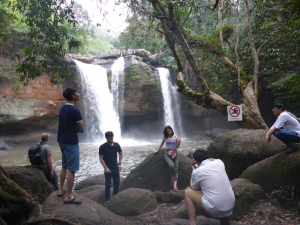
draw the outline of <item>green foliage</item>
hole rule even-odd
[[[90,46],[88,50],[88,53],[92,55],[97,55],[101,52],[103,52],[112,48],[111,47],[107,42],[104,42],[99,39],[90,39],[89,41],[88,39]]]
[[[76,26],[76,21],[71,6],[66,4],[65,0],[47,0],[43,1],[35,0],[19,0],[14,7],[15,9],[20,11],[26,18],[25,24],[30,28],[27,36],[30,40],[30,44],[23,49],[21,53],[16,53],[15,56],[19,62],[17,66],[18,67],[17,72],[20,73],[20,81],[26,84],[32,79],[44,73],[51,74],[53,78],[52,83],[62,83],[62,79],[68,72],[67,65],[62,60],[67,53],[67,48],[75,48],[80,46],[80,41],[73,37],[71,38],[65,25],[67,23]]]
[[[137,66],[131,66],[125,69],[125,76],[130,79],[134,81],[140,79],[141,77],[141,68],[140,68]]]
[[[295,189],[294,185],[287,185],[283,187],[281,186],[279,186],[279,188],[273,191],[271,194],[274,195],[279,198],[283,200],[295,200]]]

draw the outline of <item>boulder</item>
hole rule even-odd
[[[219,128],[215,128],[211,131],[210,135],[213,139],[220,135],[225,133],[229,131],[229,129]]]
[[[110,50],[105,51],[107,52],[98,53],[100,54],[96,57],[99,59],[106,59],[115,58],[119,58],[121,55],[121,51],[118,49],[112,49]]]
[[[186,208],[185,203],[183,200],[181,203],[174,207],[171,207],[174,209],[168,213],[166,217],[169,219],[175,218],[188,219],[188,214]],[[203,210],[203,209],[196,205],[196,215],[200,215],[211,216]]]
[[[12,148],[4,142],[5,141],[0,140],[0,150],[11,150]]]
[[[185,155],[193,160],[193,157],[194,151],[189,151],[187,155]]]
[[[0,156],[8,155],[8,152],[1,150],[0,151]]]
[[[232,218],[242,219],[245,213],[247,213],[250,206],[261,199],[265,197],[263,189],[259,185],[251,183],[250,181],[242,178],[238,178],[230,181],[235,197],[235,206],[233,212]]]
[[[185,196],[185,190],[173,191],[174,190],[167,192],[155,191],[156,198],[158,201],[167,202],[178,202],[183,200]]]
[[[220,135],[213,141],[209,145],[207,150],[208,150],[210,157],[220,159],[224,162],[227,174],[230,180],[236,178],[248,167],[264,159],[274,155],[281,151],[286,147],[281,141],[274,137],[272,137],[272,143],[270,144],[265,141],[266,130],[257,130],[239,129],[229,131],[224,134]]]
[[[17,183],[20,187],[31,193],[39,198],[42,202],[46,200],[49,195],[53,192],[53,189],[51,185],[47,180],[43,172],[39,169],[35,168],[30,165],[26,166],[4,167],[4,168],[12,180]]]
[[[115,214],[108,210],[103,206],[81,195],[74,191],[74,196],[82,201],[81,205],[67,204],[69,205],[63,204],[63,198],[56,197],[56,193],[52,193],[45,202],[43,206],[43,210],[46,215],[50,216],[54,216],[66,219],[66,220],[77,224],[86,225],[128,225],[132,224],[121,217]]]
[[[157,207],[157,203],[155,194],[152,191],[144,189],[132,188],[130,188],[120,192],[116,195],[111,198],[105,205],[106,208],[115,213],[119,215],[126,216],[140,215],[141,214],[152,211]]]
[[[269,158],[263,160],[249,167],[242,173],[241,177],[250,180],[252,183],[259,184],[265,191],[270,193],[275,190],[280,188],[280,186],[284,189],[287,185],[294,186],[295,189],[299,189],[300,185],[300,151],[296,151],[289,154],[282,152]]]
[[[167,164],[164,158],[165,149],[161,149],[156,155],[152,153],[145,158],[136,168],[132,170],[122,183],[119,190],[124,190],[128,188],[138,188],[149,189],[152,191],[160,191],[167,192],[172,189],[170,182],[170,178],[169,169]],[[191,167],[192,160],[188,157],[184,156],[183,154],[179,153],[179,168],[178,166],[179,173],[178,188],[181,190],[186,188],[189,184],[192,170]]]
[[[101,175],[96,175],[85,179],[81,181],[76,184],[74,190],[76,190],[76,191],[81,189],[95,185],[105,185],[105,178],[104,174],[99,174]],[[122,183],[125,178],[121,177],[120,178],[120,183]],[[111,182],[111,187],[113,187],[113,179]]]
[[[91,63],[95,61],[96,59],[97,61],[97,57],[96,56],[88,55],[90,54],[86,55],[83,55],[79,53],[77,54],[69,54],[69,58],[70,57],[73,59],[75,59],[84,63],[90,64]],[[71,63],[73,63],[72,60],[70,60],[69,59],[65,57],[66,62],[69,63],[69,61],[71,61]]]
[[[152,54],[148,51],[144,49],[136,49],[135,51],[135,55],[139,56],[146,60],[150,60],[149,59],[151,55]]]
[[[105,194],[105,186],[103,185],[92,185],[94,186],[84,188],[77,191],[75,192],[85,197],[98,203],[99,204],[104,205],[106,203]],[[111,197],[112,195],[112,189],[111,191]]]

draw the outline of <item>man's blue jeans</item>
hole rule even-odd
[[[110,198],[110,195],[111,179],[113,179],[114,188],[113,189],[113,195],[117,194],[119,192],[120,176],[119,170],[114,170],[110,172],[112,173],[104,173],[105,175],[105,197],[107,202]]]
[[[294,142],[300,142],[300,138],[296,132],[295,134],[295,132],[283,129],[280,129],[274,132],[274,136],[278,138],[280,140],[285,143],[287,147],[292,147],[294,144]]]

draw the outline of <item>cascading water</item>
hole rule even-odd
[[[180,107],[177,96],[178,94],[176,91],[176,87],[173,87],[171,80],[170,73],[168,69],[162,68],[157,68],[158,71],[161,84],[161,88],[164,101],[164,119],[165,125],[169,125],[174,129],[176,128],[177,132],[182,135],[181,122]]]
[[[120,139],[121,135],[121,129],[120,124],[119,117],[113,106],[113,96],[110,92],[107,79],[107,73],[105,69],[97,65],[87,64],[74,60],[76,64],[78,70],[81,77],[83,94],[83,102],[85,109],[84,124],[88,124],[87,135],[88,137],[93,139],[93,141],[98,141],[104,137],[104,133],[108,131],[113,131],[116,139]]]
[[[123,115],[124,97],[124,57],[121,57],[117,59],[112,66],[111,71],[112,71],[111,84],[111,92],[113,96],[114,107],[116,112],[118,112],[118,113],[120,120],[121,124],[122,122]]]

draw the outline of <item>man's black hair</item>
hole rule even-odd
[[[203,149],[197,149],[193,154],[193,158],[198,162],[200,163],[205,160],[208,159],[209,159],[209,155],[207,151]]]
[[[272,107],[273,109],[275,107],[279,109],[281,108],[283,112],[284,111],[285,111],[284,105],[281,103],[274,103]]]
[[[110,137],[114,137],[114,135],[112,131],[109,131],[105,133],[105,137],[106,139]]]
[[[64,97],[67,101],[71,101],[72,99],[73,94],[78,91],[76,89],[71,87],[72,88],[68,88],[64,90],[63,95]]]

